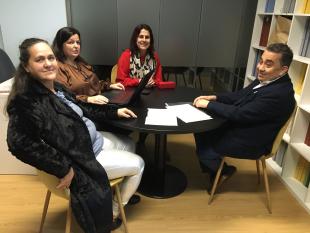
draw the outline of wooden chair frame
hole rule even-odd
[[[270,153],[266,155],[262,155],[259,159],[256,160],[256,164],[258,179],[258,185],[260,182],[260,168],[259,161],[261,161],[262,167],[262,172],[264,179],[264,183],[266,194],[267,203],[266,203],[268,211],[271,215],[272,211],[271,204],[270,191],[270,190],[267,171],[266,166],[266,159],[267,159],[273,156],[277,153],[279,147],[284,134],[290,122],[294,115],[295,111],[294,111],[291,116],[287,121],[282,127],[278,133],[274,141],[272,149]],[[208,204],[211,204],[212,201],[220,180],[222,170],[227,157],[232,157],[230,156],[224,156],[222,160],[214,181],[209,199]],[[234,157],[233,157],[235,159],[239,159]]]
[[[45,172],[37,170],[38,174],[38,175],[47,188],[48,189],[46,194],[45,201],[43,209],[39,231],[39,233],[43,233],[43,228],[47,213],[50,199],[52,193],[68,200],[68,205],[67,209],[66,222],[65,233],[70,233],[71,229],[71,221],[72,223],[71,217],[72,213],[70,197],[70,191],[69,189],[61,190],[55,188],[60,180],[58,178]],[[129,233],[124,209],[120,193],[119,184],[123,181],[124,177],[120,177],[112,180],[110,180],[110,185],[115,191],[116,196],[118,204],[120,209],[120,213],[123,223],[125,231],[125,233]]]

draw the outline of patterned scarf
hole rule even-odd
[[[129,75],[130,77],[143,78],[145,74],[156,68],[156,63],[155,59],[151,58],[149,54],[146,55],[143,65],[141,65],[140,54],[136,55],[130,56],[130,71]]]

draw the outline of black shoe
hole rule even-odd
[[[122,220],[119,218],[117,218],[113,220],[111,227],[111,231],[112,231],[118,228],[122,225]]]
[[[134,205],[140,202],[141,198],[139,195],[133,194],[135,195],[132,195],[128,202],[129,205]]]
[[[220,176],[218,183],[217,188],[219,187],[230,178],[233,176],[233,175],[237,170],[235,166],[229,165],[228,165],[225,163]],[[215,181],[216,173],[212,172],[210,173],[208,173],[207,186],[206,188],[208,193],[210,194],[211,193],[214,182]]]
[[[237,170],[235,166],[224,164],[224,166],[221,173],[222,177],[226,179],[226,180],[230,178]]]

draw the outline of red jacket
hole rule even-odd
[[[125,87],[128,86],[137,86],[139,82],[139,78],[135,77],[131,77],[129,76],[130,70],[130,57],[131,53],[129,49],[126,49],[121,55],[118,61],[118,65],[116,82],[118,82],[122,83]],[[160,82],[162,81],[162,69],[158,55],[155,51],[154,55],[156,63],[156,68],[155,73],[153,78],[155,82],[156,85]],[[142,62],[144,59],[144,57],[141,57]]]

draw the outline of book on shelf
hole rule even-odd
[[[295,168],[294,177],[296,180],[300,181],[302,169],[302,165],[303,161],[302,162],[303,157],[301,156],[300,155],[297,163],[297,164]]]
[[[306,73],[307,69],[307,65],[306,64],[302,64],[300,70],[299,69],[299,74],[296,78],[294,82],[294,89],[296,94],[300,95],[301,93],[302,88]]]
[[[283,13],[287,13],[288,11],[289,6],[290,2],[290,0],[284,0],[282,4],[283,4],[281,9],[280,12]]]
[[[310,44],[309,46],[310,42],[310,19],[308,18],[306,22],[305,31],[302,43],[302,51],[301,56],[310,57]]]
[[[275,162],[281,167],[282,167],[284,159],[284,155],[287,148],[288,144],[282,141],[276,154],[274,158]]]
[[[306,9],[306,7],[308,0],[300,0],[298,12],[301,13],[305,13]]]
[[[272,13],[274,11],[275,1],[276,0],[267,0],[265,8],[265,12],[268,13]]]
[[[294,12],[294,8],[295,6],[296,0],[284,0],[283,5],[281,12],[282,13],[292,13]]]
[[[256,50],[255,57],[252,70],[252,75],[255,77],[257,77],[257,65],[260,60],[261,56],[263,51],[259,50]]]
[[[289,8],[288,13],[294,13],[295,6],[296,4],[296,0],[291,0],[291,3]]]
[[[309,123],[305,138],[304,143],[305,144],[308,146],[310,146],[310,123]]]
[[[309,177],[310,166],[309,162],[303,157],[301,156],[300,155],[298,161],[297,165],[295,169],[294,178],[300,182],[305,185],[307,183],[308,175]]]
[[[310,173],[310,163],[306,160],[304,160],[302,173],[301,175],[301,179],[300,181],[304,184],[302,185],[308,186],[308,181]]]
[[[291,17],[281,16],[277,16],[276,19],[276,24],[273,30],[270,35],[268,42],[268,44],[277,43],[287,43],[291,24]]]
[[[305,186],[308,187],[309,187],[310,179],[310,168],[308,171],[308,176],[306,176]]]
[[[306,34],[305,43],[304,53],[303,56],[310,58],[310,44],[309,46],[310,42],[310,24],[309,22]]]
[[[308,18],[305,25],[304,30],[303,37],[300,48],[300,52],[299,55],[302,56],[306,56],[306,52],[309,45],[310,29],[310,19]]]
[[[269,34],[271,23],[272,16],[270,15],[266,15],[268,16],[264,16],[263,21],[263,23],[261,31],[261,35],[259,45],[262,46],[267,46],[267,45]]]
[[[306,3],[304,13],[306,14],[310,14],[310,0],[307,0]]]

